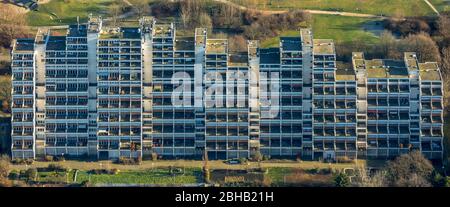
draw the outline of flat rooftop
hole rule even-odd
[[[417,70],[418,68],[417,60],[416,55],[416,53],[410,52],[406,52],[404,53],[404,57],[405,57],[408,68],[408,69],[413,70]]]
[[[107,28],[103,29],[100,33],[100,39],[140,39],[141,37],[141,33],[140,28],[134,27],[118,27],[114,28]]]
[[[429,62],[425,63],[419,63],[419,72],[421,80],[424,80],[437,81],[441,80],[441,75],[437,63],[433,62]]]
[[[57,50],[55,51],[64,50],[66,49],[66,36],[49,36],[48,42],[47,42],[46,46],[46,50]]]
[[[196,40],[195,44],[197,45],[201,45],[205,44],[205,40],[207,35],[207,29],[205,28],[196,28],[195,31],[195,40]]]
[[[338,68],[336,71],[336,80],[339,81],[355,81],[356,79],[355,71],[352,69],[342,68]]]
[[[314,39],[314,41],[313,50],[314,54],[335,54],[334,44],[333,40],[329,39]]]
[[[223,54],[227,53],[227,51],[228,41],[225,39],[207,39],[206,44],[206,53],[209,54]]]
[[[33,51],[34,49],[34,39],[30,38],[21,38],[16,40],[14,45],[13,48],[14,51]]]
[[[368,76],[368,78],[408,78],[409,73],[404,61],[402,60],[390,60],[376,59],[374,60],[365,60],[365,65],[367,70]]]
[[[153,30],[153,36],[156,37],[169,37],[173,36],[173,29],[171,24],[155,24]]]
[[[261,48],[260,50],[259,48],[260,58],[260,63],[263,64],[280,64],[280,52],[279,48]]]
[[[187,50],[191,51],[195,50],[195,38],[193,37],[177,37],[175,40],[175,50],[178,51],[182,51]]]
[[[301,51],[302,49],[301,38],[299,37],[281,37],[280,40],[281,46],[284,52],[285,51]]]

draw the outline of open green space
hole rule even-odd
[[[390,16],[419,16],[432,15],[434,14],[430,7],[422,0],[256,0],[258,8],[263,9],[284,10],[294,8],[317,10],[336,11],[381,15]],[[231,0],[234,2],[243,5],[249,5],[247,4],[253,0]],[[446,0],[434,0],[438,3]]]
[[[93,184],[156,184],[160,185],[181,184],[185,184],[202,183],[202,173],[200,168],[193,168],[179,169],[182,171],[175,173],[171,172],[169,168],[154,168],[156,169],[151,169],[136,171],[122,171],[117,174],[93,174],[88,171],[79,171],[77,177],[77,183],[81,183],[84,181],[89,181]]]
[[[28,23],[31,26],[43,26],[62,25],[76,22],[78,16],[80,17],[80,21],[85,21],[89,14],[105,16],[108,12],[108,6],[115,2],[121,2],[121,0],[52,0],[48,3],[39,5],[38,11],[31,11],[26,14]]]
[[[332,15],[313,15],[313,20],[312,27],[315,40],[316,39],[332,39],[336,42],[340,42],[343,43],[348,42],[352,42],[356,40],[371,44],[377,43],[378,39],[377,35],[366,28],[365,30],[365,25],[375,25],[381,20],[357,17],[353,17]],[[260,41],[262,47],[277,47],[279,43],[279,37],[275,37]],[[282,31],[279,36],[299,36],[299,31],[295,30],[290,30],[286,31]]]
[[[441,12],[450,11],[450,0],[429,0],[434,6],[437,10]]]

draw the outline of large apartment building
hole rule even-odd
[[[123,27],[104,26],[101,18],[91,17],[87,24],[70,25],[65,36],[58,36],[47,30],[39,30],[34,39],[16,39],[12,53],[13,88],[12,93],[12,157],[17,158],[33,158],[51,155],[89,156],[104,159],[147,157],[152,153],[168,157],[201,157],[206,151],[210,159],[248,158],[258,152],[271,157],[301,157],[305,159],[334,159],[345,156],[351,158],[363,157],[380,158],[392,157],[414,150],[420,150],[430,159],[442,159],[443,137],[442,79],[437,63],[419,63],[414,53],[405,53],[403,60],[367,60],[361,52],[353,53],[351,68],[338,66],[333,40],[314,39],[311,30],[301,29],[297,37],[281,37],[279,47],[261,49],[255,40],[248,41],[246,52],[230,52],[227,39],[209,39],[207,29],[197,28],[192,36],[178,36],[174,24],[162,24],[146,16],[134,25]],[[181,97],[181,104],[175,102]]]

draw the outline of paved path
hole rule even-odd
[[[302,10],[308,12],[312,14],[325,14],[334,15],[347,16],[354,17],[373,18],[386,18],[385,16],[381,16],[377,15],[360,13],[344,12],[331,11],[317,10],[311,10],[305,9],[307,10]],[[269,15],[272,14],[276,14],[285,13],[289,11],[287,10],[271,10],[253,9],[231,2],[227,0],[214,0],[214,1],[230,5],[238,8],[242,10],[247,10],[254,11]]]
[[[424,0],[426,4],[428,4],[431,9],[438,15],[440,15],[439,11],[438,11],[430,1],[426,0]]]
[[[44,168],[53,163],[57,163],[72,169],[88,170],[95,169],[116,168],[120,170],[138,170],[151,169],[157,167],[168,167],[172,166],[176,167],[199,168],[203,167],[204,162],[196,160],[168,160],[148,161],[144,161],[139,165],[129,165],[115,164],[110,161],[96,161],[92,162],[84,161],[71,161],[54,162],[40,162],[36,161],[31,165],[10,165],[11,169],[21,170],[26,169],[31,167],[36,168]],[[342,169],[345,168],[351,168],[356,167],[356,164],[330,164],[321,162],[309,161],[298,162],[296,161],[283,161],[277,162],[273,161],[269,162],[262,162],[259,164],[256,162],[251,162],[247,165],[242,165],[238,164],[234,165],[227,164],[222,161],[209,161],[208,164],[211,169],[241,169],[256,168],[260,167],[267,168],[279,167],[308,169],[317,168],[326,168],[330,167]],[[366,164],[365,160],[358,160],[358,166]]]

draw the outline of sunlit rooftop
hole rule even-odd
[[[334,44],[333,40],[327,39],[314,39],[314,41],[313,50],[314,54],[333,54],[335,53]]]
[[[223,54],[227,53],[227,51],[228,41],[225,39],[208,39],[206,43],[206,53],[209,54]]]
[[[429,62],[425,63],[419,63],[419,68],[420,78],[423,80],[430,80],[432,81],[437,80],[441,80],[441,77],[438,65],[434,62]]]

